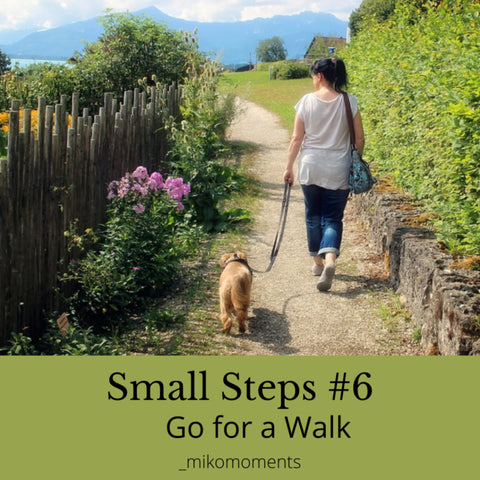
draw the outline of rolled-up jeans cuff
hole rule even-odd
[[[334,247],[323,247],[325,248],[321,248],[315,255],[316,256],[321,256],[323,259],[325,256],[325,254],[330,253],[335,253],[337,256],[337,258],[340,254],[340,250]]]

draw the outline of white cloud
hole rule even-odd
[[[305,11],[332,13],[341,18],[347,20],[351,11],[360,5],[361,0],[319,0],[315,1],[299,0],[293,2],[289,0],[142,0],[2,0],[0,23],[0,30],[32,28],[47,28],[87,19],[100,15],[108,8],[118,11],[135,11],[153,5],[168,15],[190,20],[207,21],[237,21],[283,14],[289,15]]]
[[[157,2],[156,5],[159,9],[172,16],[190,20],[194,20],[207,22],[216,21],[223,21],[227,22],[240,20],[240,14],[243,3],[248,3],[248,0],[225,0],[221,1],[203,0],[197,0],[186,3],[175,1],[166,2],[168,4],[168,9],[163,10],[161,5],[165,2]]]
[[[2,0],[0,23],[0,29],[16,29],[36,27],[41,28],[55,26],[89,18],[96,15],[98,11],[95,1],[86,0],[82,1],[60,0]]]
[[[227,0],[223,1],[209,0],[193,1],[186,3],[176,1],[156,2],[156,6],[168,14],[189,20],[212,21],[231,21],[248,20],[260,17],[270,17],[276,15],[288,15],[308,11],[331,13],[347,21],[351,11],[359,6],[362,0],[322,0],[318,1],[298,0],[294,2],[290,0]]]

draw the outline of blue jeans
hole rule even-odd
[[[311,256],[320,256],[324,258],[326,253],[333,252],[339,255],[342,238],[343,228],[343,216],[349,194],[349,190],[330,190],[314,185],[301,185],[304,196],[308,249]]]

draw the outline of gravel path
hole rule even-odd
[[[398,302],[389,290],[381,259],[377,258],[368,250],[362,227],[352,216],[351,210],[347,205],[342,252],[337,264],[337,271],[331,291],[318,293],[316,286],[318,279],[311,274],[311,260],[307,253],[303,199],[298,182],[292,188],[287,222],[283,240],[277,260],[270,273],[254,273],[251,310],[248,335],[239,335],[234,323],[229,354],[241,355],[419,355],[418,345],[412,341],[413,326],[392,310],[391,315],[380,314],[385,305],[392,304],[391,308],[398,308]],[[245,250],[252,268],[262,271],[266,268],[279,219],[283,190],[282,177],[290,134],[283,128],[275,115],[253,103],[242,101],[240,112],[229,133],[230,140],[253,143],[259,148],[255,156],[255,173],[266,193],[255,221],[254,231],[249,236]]]

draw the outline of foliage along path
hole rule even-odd
[[[388,280],[384,272],[383,260],[369,252],[362,225],[353,217],[351,209],[347,207],[345,218],[343,247],[333,285],[329,292],[318,292],[315,286],[319,279],[311,274],[311,260],[307,253],[303,198],[300,186],[296,182],[291,192],[287,222],[282,244],[276,261],[270,273],[254,273],[251,310],[249,317],[249,334],[240,336],[235,323],[226,353],[236,355],[416,355],[420,353],[418,345],[412,338],[414,327],[397,299],[388,288]],[[284,188],[282,178],[290,134],[283,128],[275,115],[251,102],[241,101],[239,113],[229,132],[230,141],[253,143],[256,148],[253,171],[265,193],[253,229],[246,240],[244,250],[252,267],[261,272],[266,268],[278,224]]]

